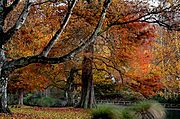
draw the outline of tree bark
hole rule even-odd
[[[78,70],[74,67],[70,70],[70,71],[69,75],[67,79],[66,89],[67,97],[67,105],[65,106],[74,106],[73,97],[74,99],[74,92],[73,94],[74,88],[74,77]]]
[[[73,100],[73,96],[74,98],[73,94],[74,93],[70,91],[72,90],[67,90],[66,93],[67,93],[67,97],[65,98],[67,98],[67,102],[66,106],[70,107],[74,105]]]
[[[7,100],[7,78],[1,77],[1,87],[0,91],[1,89],[0,96],[0,102],[1,100],[0,105],[0,113],[11,113],[8,107]]]
[[[24,92],[22,91],[20,91],[19,94],[19,105],[23,105]]]
[[[7,105],[7,84],[8,80],[7,82],[7,77],[5,76],[3,72],[4,72],[2,68],[4,64],[6,61],[5,52],[3,48],[4,48],[3,44],[2,43],[4,40],[4,33],[3,29],[5,17],[4,16],[5,12],[4,14],[4,10],[6,2],[2,0],[0,0],[0,113],[10,113],[10,111]]]
[[[4,74],[2,68],[3,64],[5,61],[6,60],[5,55],[3,48],[3,45],[0,49],[0,113],[10,113],[10,111],[7,104],[7,87],[8,79]]]
[[[81,99],[79,104],[78,107],[85,108],[92,108],[95,104],[94,92],[93,81],[93,69],[92,71],[93,67],[93,44],[91,44],[84,52],[84,58],[82,64],[82,84]]]

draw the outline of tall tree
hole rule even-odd
[[[169,31],[159,28],[157,28],[157,31],[158,37],[155,43],[154,44],[154,52],[153,50],[154,55],[154,59],[153,63],[155,68],[154,69],[154,73],[156,73],[162,77],[162,82],[164,86],[164,90],[163,92],[165,97],[168,98],[172,97],[177,96],[179,90],[178,83],[180,77],[179,74],[179,58],[180,58],[178,54],[179,54],[180,48],[178,44],[179,44],[179,31]]]
[[[92,106],[93,106],[95,102],[94,93],[93,76],[93,56],[94,46],[93,44],[95,43],[93,43],[89,45],[85,50],[83,54],[85,55],[83,55],[82,68],[82,82],[81,97],[80,101],[78,105],[80,107],[88,108],[92,108]],[[90,4],[94,1],[92,0],[87,0],[87,3]]]
[[[172,30],[178,30],[177,23],[177,18],[175,22],[169,23],[168,20],[173,21],[175,19],[169,19],[168,15],[173,12],[172,16],[177,16],[177,13],[179,4],[163,4],[159,7],[155,9],[141,9],[142,3],[137,6],[132,10],[139,10],[139,14],[135,17],[131,16],[129,20],[123,23],[124,20],[118,15],[115,17],[113,17],[114,19],[110,24],[104,23],[108,26],[102,29],[104,30],[100,32],[102,25],[104,19],[108,8],[112,0],[104,0],[104,3],[101,8],[99,14],[97,14],[98,23],[95,24],[91,33],[85,39],[82,43],[77,45],[74,49],[67,52],[63,55],[55,57],[49,57],[48,55],[55,43],[59,38],[65,29],[70,18],[77,0],[67,0],[67,3],[64,4],[66,8],[65,13],[66,13],[62,22],[52,36],[48,42],[44,46],[41,51],[36,54],[30,54],[27,56],[23,56],[9,60],[6,57],[5,50],[5,45],[12,41],[13,37],[18,30],[21,29],[26,20],[32,6],[36,6],[39,10],[42,4],[45,4],[49,2],[56,2],[56,1],[35,1],[36,3],[26,0],[22,2],[19,0],[7,1],[9,0],[1,0],[0,3],[0,62],[0,76],[1,80],[0,84],[1,92],[0,100],[1,98],[0,111],[3,112],[9,112],[7,104],[7,91],[8,75],[14,70],[28,65],[34,63],[47,63],[51,64],[60,63],[69,60],[75,56],[76,54],[80,52],[96,40],[96,37],[109,28],[118,25],[120,25],[135,21],[141,21],[153,23],[157,23],[168,28]],[[15,12],[18,16],[18,18],[11,20],[7,20],[8,18],[14,10],[19,12]],[[16,6],[21,3],[22,5],[22,9],[18,11]],[[7,28],[4,27],[10,22],[11,26]],[[60,3],[64,2],[60,0]],[[41,14],[42,18],[44,14]],[[84,16],[78,16],[81,18]],[[57,5],[59,5],[57,1]],[[136,13],[138,12],[134,12],[134,14]],[[33,13],[36,14],[38,13]],[[87,20],[89,19],[84,19]]]
[[[82,64],[82,87],[81,98],[79,106],[81,107],[88,108],[92,108],[93,104],[94,106],[95,101],[94,92],[93,77],[93,52],[94,48],[92,43],[84,52],[84,54]]]
[[[23,97],[24,93],[35,92],[33,91],[40,90],[44,90],[47,86],[49,81],[48,80],[46,77],[40,74],[38,74],[37,70],[38,66],[37,68],[33,63],[32,65],[30,65],[21,69],[17,70],[13,73],[10,75],[9,80],[10,80],[8,84],[8,91],[12,93],[18,93],[19,95],[19,104],[22,105],[23,105]]]
[[[148,32],[144,31],[138,31],[140,29],[141,30],[145,23],[143,23],[144,22],[156,22],[160,20],[150,21],[148,21],[151,16],[150,16],[147,14],[151,14],[155,14],[155,15],[159,13],[157,11],[152,13],[150,13],[149,9],[147,7],[148,5],[142,6],[143,2],[139,2],[140,6],[138,6],[136,2],[135,6],[133,3],[127,3],[128,5],[124,6],[125,2],[123,1],[119,3],[119,1],[113,1],[112,5],[110,6],[110,10],[107,16],[107,18],[106,22],[103,23],[106,24],[107,24],[110,30],[116,29],[116,26],[122,27],[125,26],[127,24],[131,24],[129,26],[129,35],[128,33],[127,30],[122,28],[121,31],[117,32],[114,33],[113,37],[117,37],[117,33],[119,35],[118,33],[122,32],[125,34],[128,34],[126,37],[128,36],[130,41],[131,40],[132,40],[131,44],[127,44],[130,46],[134,42],[136,42],[138,44],[140,44],[145,41],[145,39],[146,35],[150,37],[152,35],[150,31]],[[93,102],[93,97],[91,97],[93,93],[93,89],[92,68],[93,67],[92,63],[93,49],[94,49],[93,46],[89,46],[89,48],[84,53],[89,55],[85,56],[83,62],[82,67],[82,84],[83,86],[82,91],[82,95],[80,103],[81,108],[82,107],[91,107],[91,103]],[[132,22],[142,22],[141,28],[137,29],[137,33],[132,32],[135,27],[137,27],[138,27],[138,23],[137,24],[137,25],[133,24],[132,26]],[[118,71],[120,75],[122,81],[123,80],[122,77],[122,72],[123,71],[119,70]],[[168,24],[160,24],[167,27],[170,29],[172,28],[166,25]],[[124,8],[128,6],[130,9],[123,10],[122,8]],[[124,38],[122,42],[128,42],[127,39]],[[122,52],[122,48],[116,48],[120,51],[118,52]],[[88,17],[91,21],[92,23],[93,19],[94,18]],[[143,16],[147,16],[147,19],[141,19],[145,17]],[[129,53],[129,57],[133,54],[132,51],[130,55]],[[136,40],[132,38],[135,36],[136,38],[137,36]],[[135,15],[138,11],[139,15]],[[139,7],[141,8],[136,10],[135,9]],[[96,9],[95,5],[93,8]],[[117,11],[113,10],[116,8]],[[130,49],[126,48],[126,50],[128,50]],[[127,54],[123,54],[127,56],[128,58]],[[117,45],[117,41],[115,45]],[[132,49],[129,50],[132,50],[133,48],[131,47]],[[123,35],[120,36],[123,37]],[[131,8],[132,6],[132,10]]]
[[[24,7],[19,17],[15,22],[14,25],[5,32],[3,29],[4,27],[4,22],[8,14],[13,10],[14,10],[17,5],[20,1],[18,0],[13,1],[12,3],[8,1],[4,0],[0,2],[1,11],[0,12],[0,36],[1,41],[0,45],[1,47],[0,51],[1,65],[1,75],[0,73],[1,79],[1,104],[0,106],[1,112],[9,112],[9,110],[7,104],[7,91],[8,75],[14,70],[18,68],[23,67],[29,64],[34,63],[49,63],[53,64],[56,63],[60,63],[70,59],[94,41],[97,36],[97,34],[100,30],[102,25],[102,21],[104,18],[107,10],[110,3],[110,1],[108,0],[105,1],[104,7],[101,14],[100,20],[91,36],[82,44],[81,45],[65,55],[60,57],[51,58],[47,57],[48,54],[54,44],[62,33],[66,26],[72,13],[74,7],[77,1],[76,0],[70,1],[68,1],[69,5],[68,7],[67,5],[67,14],[66,14],[62,23],[60,27],[46,46],[40,54],[32,56],[23,57],[18,59],[14,59],[10,61],[7,61],[5,56],[4,45],[10,41],[12,37],[21,27],[24,23],[28,15],[31,6],[34,5],[41,4],[43,3],[33,3],[28,0],[24,2]]]

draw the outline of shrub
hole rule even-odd
[[[51,106],[55,105],[56,99],[48,97],[41,97],[43,98],[39,98],[37,101],[37,105],[39,106],[46,107],[53,107]]]
[[[30,93],[28,94],[24,97],[24,101],[23,99],[25,105],[34,105],[34,99],[33,101],[34,97],[33,99],[33,94]]]
[[[34,106],[49,107],[61,107],[66,105],[67,101],[56,98],[46,97],[34,97],[33,94],[29,94],[25,97],[24,98],[24,103],[25,105]]]
[[[120,113],[118,112],[120,112],[118,107],[113,105],[109,105],[105,104],[107,105],[98,105],[97,108],[96,108],[92,110],[92,114],[90,115],[92,115],[92,119],[120,119],[119,116],[120,118]]]
[[[121,115],[122,115],[120,119],[138,119],[134,111],[127,108],[123,108],[125,109],[121,110]]]

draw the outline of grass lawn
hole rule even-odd
[[[0,119],[90,119],[90,112],[91,111],[82,109],[74,108],[70,108],[72,107],[66,108],[46,108],[34,107],[30,107],[24,106],[20,108],[11,108],[12,113],[13,113],[12,115],[0,114]]]

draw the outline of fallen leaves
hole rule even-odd
[[[90,119],[90,114],[89,110],[86,110],[78,108],[70,108],[72,107],[66,108],[43,108],[39,107],[29,108],[25,108],[21,107],[23,108],[12,108],[11,111],[13,112],[12,115],[2,114],[0,114],[0,118],[3,119]]]

